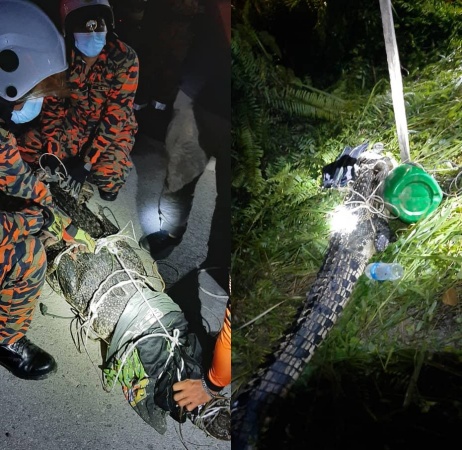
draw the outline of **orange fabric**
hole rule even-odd
[[[40,295],[45,279],[47,265],[46,254],[43,246],[38,238],[34,236],[29,236],[16,242],[0,246],[0,293],[0,344],[12,344],[24,336],[30,326],[36,302]]]
[[[135,51],[118,39],[110,39],[88,72],[86,62],[78,52],[71,50],[67,78],[71,93],[69,98],[45,97],[40,117],[40,126],[29,130],[19,137],[18,145],[23,159],[30,164],[37,164],[41,153],[52,153],[63,161],[77,155],[85,156],[85,162],[92,163],[91,182],[105,192],[117,192],[124,184],[133,165],[129,156],[134,144],[137,125],[133,109],[133,104],[138,84],[139,63]]]
[[[216,342],[212,364],[207,377],[210,382],[216,387],[221,389],[231,383],[231,314],[230,303],[228,300],[228,303],[225,314],[224,322]]]
[[[21,158],[14,135],[1,128],[0,131],[0,143],[1,147],[0,158],[0,190],[9,195],[30,200],[37,203],[52,207],[52,199],[51,194],[45,184],[38,180]]]

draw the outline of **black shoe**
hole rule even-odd
[[[98,189],[99,193],[101,199],[107,201],[114,201],[117,199],[118,193],[119,192],[112,192],[104,191],[100,189]]]
[[[155,259],[159,259],[164,258],[170,254],[177,245],[181,242],[182,238],[180,237],[171,237],[168,232],[164,230],[157,231],[159,232],[152,233],[142,238],[139,242],[139,246],[150,252],[151,256]]]
[[[38,380],[46,378],[57,370],[57,366],[56,362],[52,356],[31,342],[25,336],[13,344],[5,345],[0,345],[0,364],[6,368],[14,375],[20,378],[28,380]]]

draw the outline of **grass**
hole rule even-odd
[[[399,365],[404,352],[412,363],[406,365],[406,370],[415,366],[415,359],[424,349],[427,362],[429,355],[444,352],[459,354],[462,347],[462,307],[445,305],[441,299],[451,287],[459,291],[462,284],[462,200],[458,183],[454,183],[462,165],[462,129],[461,124],[462,70],[461,47],[457,44],[452,53],[404,80],[404,86],[412,161],[420,164],[439,181],[446,195],[440,207],[430,216],[413,225],[396,222],[392,224],[397,238],[382,254],[374,256],[374,260],[397,261],[405,267],[405,276],[398,282],[383,282],[380,286],[362,276],[344,313],[310,363],[300,384],[308,383],[317,371],[350,360],[365,373],[371,360],[383,370]],[[310,158],[300,155],[297,164],[282,169],[266,182],[266,190],[262,192],[259,211],[242,211],[242,222],[247,224],[245,214],[253,215],[252,226],[245,230],[237,229],[233,259],[233,370],[233,393],[249,379],[276,345],[293,318],[321,264],[329,233],[325,215],[342,200],[338,193],[322,191],[310,165]],[[355,146],[367,140],[371,143],[383,142],[387,151],[399,161],[399,150],[389,92],[382,87],[363,100],[355,116],[344,121],[341,133],[333,137],[326,134],[319,139],[318,152],[337,155],[345,145]],[[306,188],[309,194],[301,198],[302,190]]]

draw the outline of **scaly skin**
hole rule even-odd
[[[357,160],[360,167],[358,176],[346,198],[345,207],[358,217],[358,225],[352,233],[334,233],[331,237],[324,261],[315,281],[307,294],[307,298],[295,322],[286,334],[276,353],[239,394],[232,404],[232,436],[233,450],[248,450],[258,448],[258,440],[269,424],[278,402],[284,399],[292,386],[298,378],[318,347],[324,340],[347,304],[356,283],[369,260],[374,254],[377,231],[383,231],[384,221],[365,207],[358,208],[358,203],[369,197],[393,167],[393,161],[388,158],[382,158],[375,154],[366,152]]]

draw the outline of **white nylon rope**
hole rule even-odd
[[[169,356],[164,366],[165,369],[173,356],[176,348],[182,345],[179,339],[179,330],[174,328],[172,336],[170,334],[161,321],[155,309],[154,310],[138,285],[147,285],[145,277],[132,270],[128,269],[124,263],[115,244],[119,237],[122,239],[129,236],[121,236],[117,234],[98,240],[95,253],[99,252],[105,246],[110,253],[114,255],[123,269],[117,272],[125,271],[130,279],[130,281],[121,282],[111,287],[103,296],[107,295],[109,291],[118,287],[123,284],[125,285],[131,282],[137,290],[153,315],[165,333],[155,333],[144,336],[133,343],[130,346],[123,354],[120,366],[115,380],[117,380],[128,358],[139,343],[147,339],[157,337],[162,337],[170,342]],[[91,306],[91,312],[97,315],[97,308],[101,303],[101,297],[100,300]],[[181,368],[177,370],[177,374],[178,380],[181,380],[181,373],[184,367],[184,361],[181,357]],[[132,276],[132,272],[143,279],[144,280],[135,280]],[[167,296],[163,292],[158,294]],[[160,377],[163,374],[164,370],[158,376]],[[115,385],[114,381],[111,392]],[[106,280],[101,284],[105,284]]]
[[[179,339],[180,330],[174,329],[171,335],[161,321],[157,311],[151,306],[140,287],[146,286],[155,289],[145,276],[132,269],[126,267],[115,244],[117,241],[128,239],[137,242],[135,237],[128,236],[123,233],[129,225],[129,223],[118,233],[104,238],[98,239],[96,245],[95,254],[99,253],[104,247],[115,256],[122,268],[110,274],[100,285],[91,298],[89,304],[89,314],[84,323],[80,326],[79,331],[85,326],[87,330],[84,345],[88,355],[86,343],[89,337],[89,332],[94,321],[98,316],[98,309],[107,297],[114,289],[123,287],[129,284],[134,286],[163,330],[163,333],[154,333],[144,336],[131,344],[128,349],[124,351],[118,371],[115,380],[117,380],[127,360],[139,343],[151,338],[162,337],[169,342],[169,355],[164,367],[165,368],[172,358],[176,348],[182,345]],[[112,286],[105,292],[101,293],[108,281],[115,275],[124,272],[128,275],[129,280],[124,280]],[[53,267],[57,267],[65,254],[69,254],[78,245],[73,245],[68,247],[58,254],[53,262]],[[181,357],[181,367],[177,369],[177,374],[178,380],[181,380],[181,373],[184,368],[184,361]],[[164,292],[156,292],[156,296],[167,296]],[[116,382],[114,381],[111,391],[114,389]],[[133,236],[135,236],[134,230],[132,225]],[[164,373],[163,369],[159,377]],[[99,294],[99,299],[95,301]],[[132,275],[139,278],[135,279]]]

